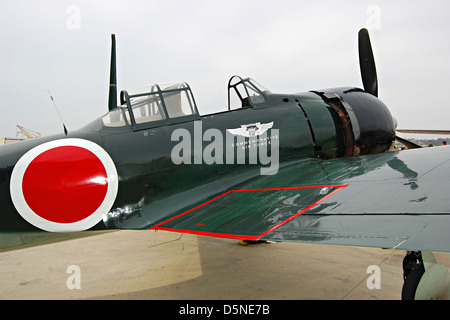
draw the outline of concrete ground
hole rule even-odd
[[[400,300],[402,285],[402,262],[405,252],[387,249],[333,246],[316,244],[276,243],[242,246],[233,240],[157,231],[109,231],[93,233],[95,235],[35,246],[24,246],[16,250],[0,252],[0,299],[140,299],[189,300],[193,299],[260,300],[272,299],[383,300]],[[436,253],[438,262],[450,267],[450,254]],[[379,275],[367,269],[371,266],[379,266]],[[381,288],[368,289],[376,283],[374,279],[378,279]]]

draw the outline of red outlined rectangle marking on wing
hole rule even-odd
[[[349,185],[323,185],[321,186],[309,186],[231,190],[220,195],[174,217],[160,223],[150,229],[154,230],[161,230],[235,239],[258,240],[316,206],[325,200],[343,189]]]

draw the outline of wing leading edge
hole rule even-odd
[[[391,248],[408,250],[441,251],[450,252],[450,199],[450,148],[446,147],[419,149],[361,157],[335,159],[326,161],[318,159],[299,163],[282,169],[274,176],[262,176],[239,186],[173,218],[156,225],[151,229],[156,229],[232,238],[254,240],[290,241]]]

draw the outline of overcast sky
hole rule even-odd
[[[224,1],[134,0],[120,1],[0,0],[0,136],[15,136],[17,124],[45,135],[62,132],[62,126],[47,91],[51,92],[69,131],[77,129],[107,112],[111,33],[116,33],[117,49],[118,89],[123,90],[158,83],[186,82],[190,84],[201,114],[225,110],[227,105],[227,81],[233,75],[249,76],[275,92],[291,93],[342,86],[361,86],[357,51],[357,33],[362,26],[369,29],[376,62],[379,82],[379,96],[390,109],[402,128],[431,129],[450,129],[450,105],[449,101],[450,81],[450,2],[446,0],[371,1],[229,0]]]

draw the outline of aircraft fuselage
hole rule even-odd
[[[2,212],[1,231],[20,231],[42,229],[42,225],[22,219],[10,191],[11,186],[23,183],[19,188],[25,189],[26,173],[21,180],[11,179],[16,164],[26,153],[40,145],[56,140],[72,139],[89,141],[101,147],[111,159],[117,172],[117,192],[109,197],[114,197],[110,211],[102,213],[102,219],[91,228],[118,228],[147,229],[161,221],[184,211],[216,195],[227,191],[230,187],[258,176],[276,174],[280,167],[296,162],[313,158],[327,159],[383,152],[389,149],[395,136],[395,124],[388,110],[381,101],[360,89],[345,88],[318,91],[296,94],[274,94],[267,91],[259,93],[259,100],[241,96],[242,106],[233,110],[201,116],[197,114],[195,102],[191,105],[193,112],[186,116],[170,117],[171,112],[169,102],[178,92],[172,89],[167,92],[161,91],[161,110],[144,110],[144,105],[148,107],[154,102],[154,97],[138,106],[130,103],[134,95],[130,95],[122,106],[79,130],[67,134],[35,139],[0,148],[0,196]],[[41,204],[36,200],[36,207],[50,205],[56,195],[71,191],[56,163],[54,169],[46,173],[49,180],[43,179],[27,187],[36,199],[45,199]],[[79,189],[85,188],[87,196],[97,189],[101,201],[102,194],[109,192],[92,183],[99,177],[84,178],[71,184]],[[80,199],[69,197],[60,201],[60,207],[54,206],[55,215],[64,215],[64,208],[80,205]],[[45,187],[52,175],[60,175],[51,186]],[[33,201],[23,192],[27,208]],[[118,111],[129,114],[121,118],[117,116]],[[112,184],[111,177],[101,177]],[[153,119],[160,116],[157,121],[142,119]],[[147,97],[140,94],[138,98]],[[182,92],[188,91],[183,87]]]

